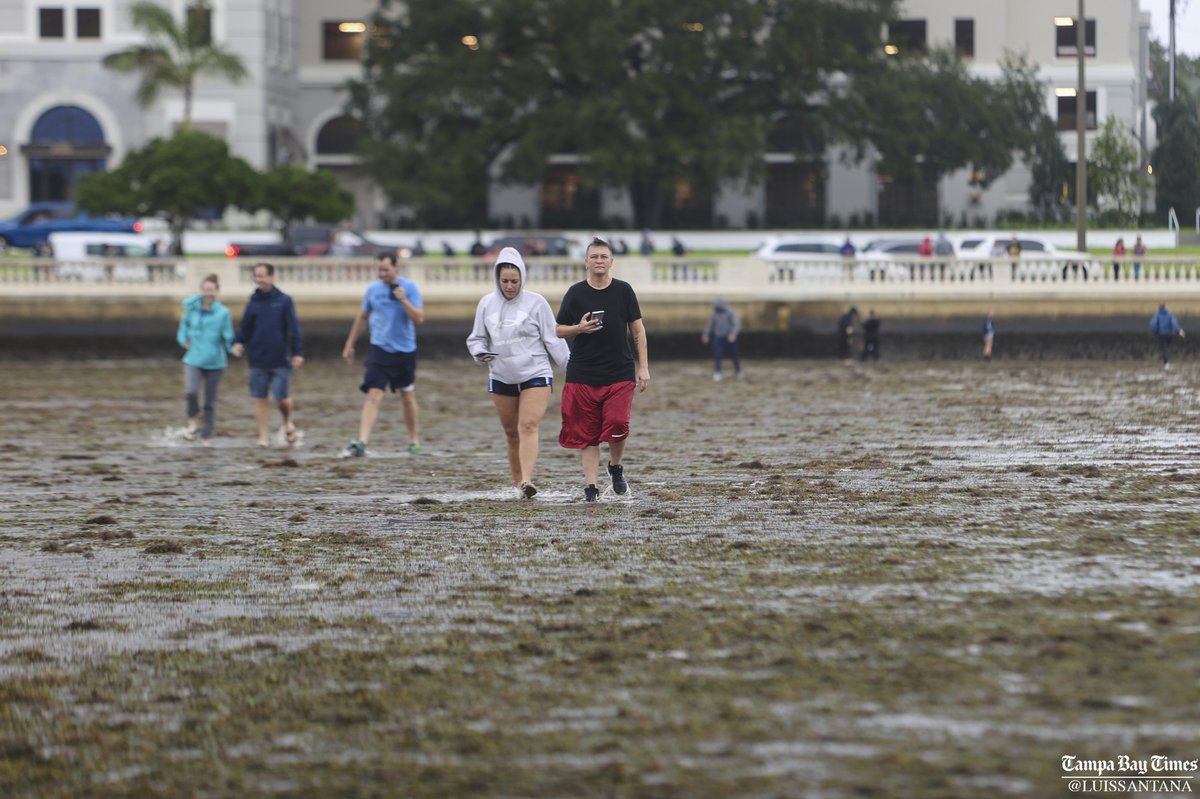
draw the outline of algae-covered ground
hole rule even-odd
[[[565,797],[1053,797],[1069,792],[1061,758],[1167,757],[1189,762],[1200,755],[1200,489],[1200,375],[1190,366],[1166,373],[1150,362],[840,364],[791,360],[748,364],[748,381],[713,383],[705,363],[654,363],[652,388],[637,398],[626,462],[632,497],[584,505],[577,456],[557,448],[557,402],[544,421],[539,497],[525,502],[507,487],[503,443],[481,370],[466,363],[422,363],[423,453],[405,454],[398,400],[389,397],[368,458],[337,457],[357,426],[359,369],[330,362],[307,365],[294,381],[303,446],[256,450],[242,364],[226,375],[214,448],[183,442],[178,364],[134,362],[4,364],[0,389],[0,797],[230,796]]]

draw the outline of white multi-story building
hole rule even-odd
[[[143,41],[130,24],[130,0],[0,0],[0,195],[0,217],[11,215],[36,200],[70,199],[80,175],[117,165],[127,152],[175,129],[184,115],[181,97],[169,91],[145,109],[133,99],[139,76],[117,74],[102,67],[103,57]],[[203,76],[196,87],[192,124],[227,139],[233,152],[259,169],[280,163],[300,163],[333,171],[357,194],[360,224],[375,225],[389,213],[369,178],[354,172],[356,124],[344,114],[344,81],[358,76],[366,21],[376,5],[368,0],[344,0],[335,6],[318,0],[160,0],[180,18],[187,13],[206,23],[212,39],[240,55],[250,75],[240,84]],[[1020,165],[981,193],[973,189],[965,172],[944,178],[939,185],[900,186],[873,173],[870,163],[847,167],[833,151],[824,165],[798,164],[789,152],[768,152],[765,181],[755,187],[724,188],[711,197],[698,197],[682,184],[666,213],[675,226],[810,226],[831,219],[887,219],[891,211],[938,202],[944,214],[989,218],[998,210],[1025,207],[1029,172]],[[1062,97],[1076,86],[1074,28],[1056,26],[1055,17],[1071,17],[1077,9],[1073,0],[905,0],[903,19],[884,37],[901,47],[956,45],[977,75],[997,76],[1005,49],[1025,54],[1046,79],[1046,110],[1058,121],[1069,158],[1075,158],[1074,97]],[[1087,0],[1087,94],[1089,130],[1111,115],[1152,147],[1145,123],[1148,15],[1138,11],[1137,0]],[[593,220],[632,219],[631,205],[621,190],[583,191],[570,156],[556,159],[541,186],[492,186],[488,211],[491,223],[593,227]]]

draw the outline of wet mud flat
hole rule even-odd
[[[214,448],[183,442],[180,368],[172,361],[4,364],[0,394],[0,795],[8,797],[224,796],[1039,797],[1068,795],[1060,758],[1198,757],[1200,690],[1200,373],[1188,365],[1167,374],[1148,362],[910,363],[867,366],[796,360],[748,363],[748,381],[713,383],[705,362],[655,363],[652,390],[637,398],[626,466],[633,496],[584,506],[577,456],[557,448],[557,401],[543,423],[538,498],[525,502],[506,486],[505,450],[480,368],[443,360],[420,365],[423,453],[406,455],[398,400],[388,398],[367,459],[338,458],[359,417],[358,368],[318,360],[294,381],[303,446],[256,449],[242,365],[226,374]]]

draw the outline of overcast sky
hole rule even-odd
[[[1176,0],[1176,43],[1177,53],[1186,54],[1193,57],[1200,56],[1200,0]],[[1166,47],[1169,43],[1169,0],[1140,0],[1141,9],[1151,12],[1151,37],[1159,41]]]

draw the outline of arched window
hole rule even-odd
[[[30,202],[73,200],[78,180],[85,174],[104,171],[111,148],[106,143],[102,128],[96,118],[84,109],[74,106],[56,106],[43,113],[34,124],[29,143],[21,147],[29,163]]]
[[[361,133],[361,124],[359,120],[349,116],[340,116],[329,121],[319,131],[316,144],[316,152],[317,156],[330,155],[354,155]]]

